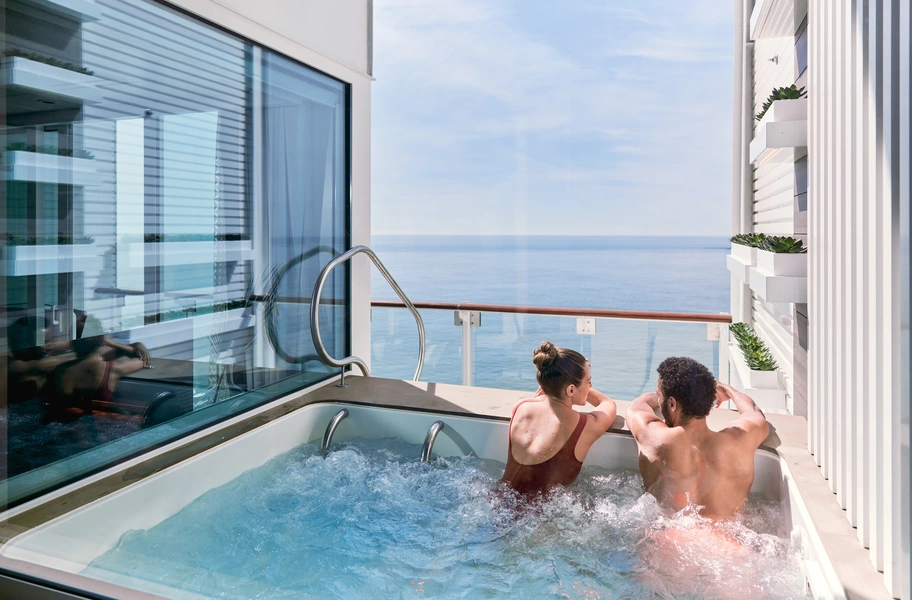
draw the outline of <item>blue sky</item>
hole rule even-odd
[[[570,0],[562,2],[535,0],[374,0],[374,82],[372,86],[372,227],[375,234],[679,235],[728,235],[730,226],[733,9],[731,0]]]

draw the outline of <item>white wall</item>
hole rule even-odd
[[[774,88],[786,87],[796,83],[802,87],[796,61],[796,33],[806,14],[806,4],[800,0],[767,0],[765,4],[777,25],[766,29],[758,39],[748,43],[749,34],[750,2],[740,7],[744,12],[740,17],[745,29],[736,41],[736,60],[740,60],[749,80],[736,89],[736,112],[741,115],[741,143],[748,143],[758,133],[759,123],[754,118]],[[806,155],[800,148],[787,159],[778,159],[749,165],[746,153],[740,153],[734,176],[740,182],[733,198],[733,215],[738,213],[740,218],[734,219],[735,233],[750,232],[801,238],[807,243],[805,212],[798,212],[796,183],[797,161]],[[791,413],[806,416],[806,352],[799,343],[798,312],[804,312],[803,305],[768,303],[733,277],[731,309],[734,320],[750,323],[766,344],[779,365],[778,372],[787,395],[786,404]],[[747,101],[742,103],[741,94],[748,96]]]
[[[910,95],[910,4],[908,0],[810,0],[809,85],[809,189],[808,204],[810,248],[809,277],[809,448],[864,545],[870,549],[871,562],[884,573],[885,584],[894,597],[909,598],[909,289]]]
[[[220,14],[219,19],[207,17],[219,24],[242,33],[240,29],[228,25],[225,17],[226,13],[232,13],[271,31],[273,36],[280,36],[295,42],[363,73],[370,74],[370,29],[372,4],[371,0],[258,0],[254,2],[246,0],[172,0],[172,4],[185,8],[202,16]],[[258,40],[267,46],[273,46],[262,40]],[[236,26],[237,20],[231,20]]]
[[[352,245],[370,244],[370,83],[373,79],[369,76],[371,0],[259,0],[255,2],[240,0],[175,0],[170,3],[351,85],[352,124]],[[371,264],[365,256],[354,258],[352,273],[352,352],[370,363],[370,274]]]

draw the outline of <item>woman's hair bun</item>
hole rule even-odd
[[[557,348],[550,341],[545,341],[533,353],[533,362],[539,371],[542,371],[549,368],[558,357],[559,353]]]

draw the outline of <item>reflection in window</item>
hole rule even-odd
[[[2,219],[0,300],[5,320],[0,349],[6,353],[4,425],[8,441],[3,472],[10,506],[327,376],[330,370],[315,357],[308,324],[310,296],[319,269],[348,247],[348,91],[344,84],[152,2],[99,0],[100,20],[82,19],[71,13],[52,15],[24,5],[7,13],[7,47],[31,53],[16,68],[48,68],[52,74],[41,87],[5,86]],[[340,356],[348,351],[348,274],[340,267],[325,288],[321,327],[328,350]]]

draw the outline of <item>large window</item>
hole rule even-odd
[[[315,278],[327,261],[349,247],[348,89],[345,84],[154,2],[111,0],[82,3],[12,0],[5,2],[2,180],[0,187],[0,298],[3,363],[0,374],[5,451],[0,468],[8,495],[0,503],[10,506],[327,376],[330,371],[315,356],[309,325],[309,304]],[[324,289],[321,331],[328,352],[341,357],[348,352],[349,294],[347,270],[339,268]]]

